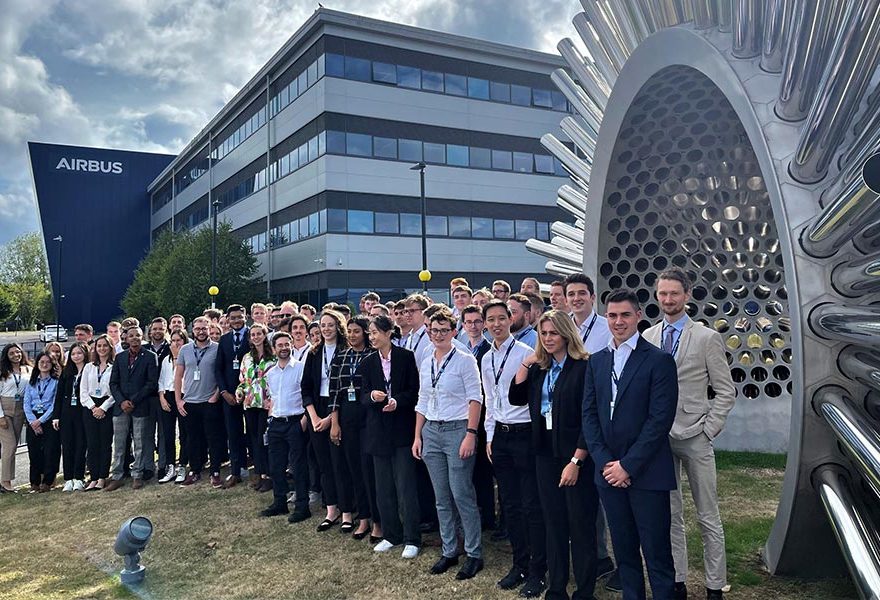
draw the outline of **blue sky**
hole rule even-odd
[[[177,153],[273,54],[317,7],[316,1],[288,0],[223,1],[219,0],[82,0],[25,2],[20,0],[0,0],[0,137],[0,245],[26,231],[39,231],[27,160],[27,140],[170,153]],[[569,22],[580,7],[577,0],[321,0],[326,8],[555,53],[559,38],[576,35]]]

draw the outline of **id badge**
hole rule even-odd
[[[434,410],[438,410],[438,400],[437,391],[435,387],[432,391],[431,400],[433,404]]]
[[[269,445],[268,430],[268,429],[264,432],[263,437],[263,444],[264,446],[268,446]]]
[[[14,399],[17,401],[21,401],[22,397],[21,393],[16,393]]]
[[[501,389],[501,385],[496,385],[494,389],[495,403],[496,409],[501,409],[502,403]]]
[[[193,373],[193,381],[200,381],[200,371],[199,369],[195,369]]]
[[[347,398],[349,402],[353,402],[356,401],[356,394],[355,389],[354,387],[350,385],[347,390]]]
[[[72,395],[71,398],[70,406],[74,407],[77,405],[78,401],[78,399],[76,395]]]
[[[232,368],[235,370],[239,370],[240,368],[240,362],[237,358],[232,361]]]
[[[545,422],[546,430],[552,430],[552,411],[548,411],[545,415]]]
[[[102,389],[99,387],[95,389],[95,396],[100,398],[101,396],[102,398]]]

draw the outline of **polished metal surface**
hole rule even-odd
[[[628,54],[635,50],[639,43],[649,35],[648,29],[637,3],[626,0],[606,0],[606,11],[613,19],[617,25],[622,37],[625,41],[627,46]]]
[[[764,3],[759,0],[732,0],[732,19],[731,23],[733,39],[732,53],[735,58],[750,58],[760,55],[763,37]]]
[[[593,26],[590,22],[585,13],[577,13],[572,21],[574,27],[590,54],[597,70],[604,80],[609,86],[613,86],[619,72],[602,44],[598,40],[597,35]]]
[[[625,41],[600,6],[597,0],[582,0],[582,5],[589,20],[597,34],[599,42],[619,73],[633,48],[628,48]]]
[[[836,39],[824,77],[803,129],[799,143],[789,167],[790,172],[795,179],[803,183],[816,183],[825,177],[834,155],[838,150],[864,96],[880,55],[880,0],[863,0],[846,4],[842,28]]]
[[[861,597],[867,599],[880,598],[880,571],[877,566],[880,562],[880,543],[878,543],[876,526],[867,516],[857,502],[845,473],[839,466],[824,466],[817,469],[814,475],[814,484],[843,553],[852,578]]]
[[[560,247],[551,243],[535,239],[531,239],[526,241],[526,247],[531,251],[535,253],[560,262],[575,265],[577,265],[581,255],[576,251]]]
[[[716,11],[718,22],[720,32],[727,33],[732,32],[732,0],[716,0]]]
[[[542,145],[556,157],[570,173],[585,182],[589,181],[591,172],[590,165],[581,160],[567,147],[552,134],[546,134],[540,138]]]
[[[817,335],[825,339],[863,345],[871,345],[880,343],[880,306],[856,306],[828,303],[818,305],[812,310],[809,316],[809,322],[812,329]]]
[[[573,81],[566,71],[557,68],[551,75],[551,79],[583,119],[588,129],[583,134],[593,140],[591,146],[595,147],[595,142],[601,122],[603,111],[598,107],[584,90]],[[592,151],[588,154],[592,155]]]
[[[867,294],[880,292],[880,257],[875,255],[865,258],[847,261],[836,265],[832,273],[831,280],[834,287],[840,294],[849,297],[860,297]]]
[[[792,20],[792,30],[787,42],[778,101],[775,106],[776,114],[782,119],[789,121],[799,121],[806,118],[816,95],[827,60],[833,47],[834,35],[838,30],[841,16],[845,3],[831,2],[804,2],[796,4]]]
[[[838,357],[838,366],[842,374],[861,385],[880,391],[880,352],[861,346],[852,345],[845,348]]]
[[[717,5],[716,0],[689,0],[693,17],[694,28],[700,30],[708,29],[717,26]]]
[[[796,0],[768,0],[765,6],[763,39],[760,66],[765,72],[778,73],[782,72],[785,56],[786,42],[792,26],[792,14]]]
[[[610,88],[593,63],[581,55],[570,38],[565,38],[558,43],[557,48],[573,72],[581,87],[589,96],[594,103],[600,110],[604,110],[610,92]]]
[[[681,6],[677,0],[642,0],[641,5],[649,21],[653,22],[654,30],[656,31],[677,25],[684,22],[684,15]]]
[[[563,131],[572,141],[584,155],[584,160],[591,163],[595,148],[595,140],[597,136],[598,127],[594,129],[587,126],[583,126],[577,121],[575,117],[566,117],[561,121],[560,126]]]

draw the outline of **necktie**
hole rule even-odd
[[[665,352],[669,354],[673,353],[674,346],[673,342],[674,340],[675,328],[671,325],[666,327],[665,335],[663,340],[662,349]]]
[[[240,345],[240,334],[239,332],[235,332],[234,335],[234,344],[236,347]]]

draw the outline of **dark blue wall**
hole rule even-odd
[[[120,301],[132,279],[134,270],[150,246],[150,201],[146,186],[175,158],[168,155],[68,146],[29,142],[28,146],[43,238],[47,252],[54,300],[58,290],[59,276],[63,302],[61,312],[61,324],[70,328],[79,323],[90,323],[102,332],[106,323],[121,314]],[[59,243],[52,240],[59,235],[63,237],[61,267],[59,271]]]

